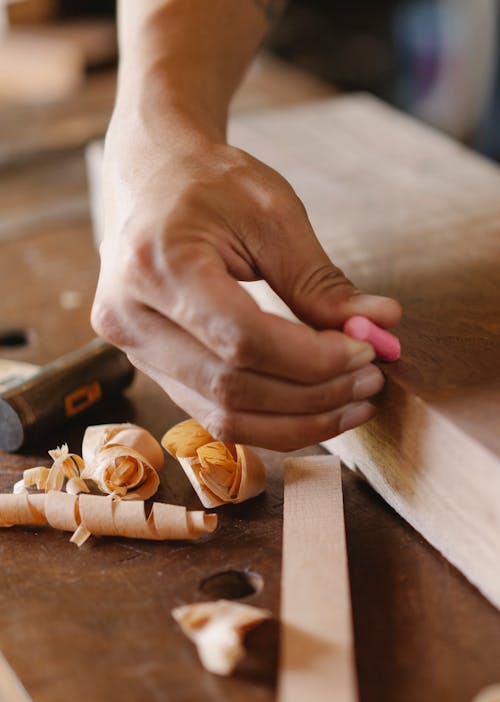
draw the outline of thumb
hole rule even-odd
[[[301,218],[296,216],[272,247],[266,251],[266,261],[259,265],[261,273],[273,289],[283,300],[300,320],[316,328],[340,328],[349,317],[359,315],[367,317],[382,327],[390,327],[395,325],[401,317],[401,306],[396,300],[387,297],[362,293],[329,258],[315,235],[303,206],[301,206]]]

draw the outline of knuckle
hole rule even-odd
[[[108,301],[96,298],[93,305],[91,313],[91,325],[96,333],[118,347],[124,347],[130,344],[129,335],[125,332],[125,327],[122,323],[113,305]]]
[[[241,399],[242,393],[242,377],[238,370],[228,365],[223,365],[220,369],[213,374],[210,384],[210,393],[215,402],[220,406],[227,409],[232,409],[237,407]]]
[[[252,367],[256,361],[255,346],[252,335],[246,331],[239,328],[235,328],[231,331],[226,333],[223,343],[222,356],[225,362],[235,368],[241,368]]]
[[[299,294],[304,295],[309,295],[320,291],[325,293],[333,289],[337,290],[344,286],[351,289],[351,285],[340,269],[336,268],[332,263],[326,263],[304,272],[302,279],[298,282]]]
[[[296,197],[290,189],[282,187],[277,187],[268,193],[262,200],[262,204],[265,215],[271,215],[280,219],[287,219],[293,209],[295,213],[297,209]]]
[[[230,411],[222,409],[217,409],[210,414],[205,421],[205,425],[208,432],[216,439],[224,443],[234,443],[238,440],[237,433],[237,426],[235,414]]]
[[[127,286],[133,285],[138,281],[143,281],[146,271],[149,278],[154,270],[154,258],[152,248],[148,237],[143,237],[138,233],[128,241],[121,254],[119,269],[121,279]]]
[[[181,280],[188,271],[191,275],[198,276],[202,276],[209,264],[205,247],[201,244],[192,242],[187,243],[181,241],[165,239],[159,258],[161,258],[162,274],[166,280],[177,281]]]

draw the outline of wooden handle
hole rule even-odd
[[[21,384],[9,389],[0,396],[0,450],[15,451],[32,440],[35,435],[52,429],[103,400],[119,392],[131,383],[135,370],[124,353],[100,339],[96,339],[80,349],[65,355],[43,367],[41,371]]]

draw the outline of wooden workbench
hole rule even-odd
[[[262,590],[241,600],[270,608],[277,618],[279,603],[282,494],[281,469],[282,455],[262,451],[270,475],[267,493],[243,506],[222,508],[220,532],[200,544],[149,543],[113,538],[94,538],[80,550],[68,542],[68,535],[47,529],[14,528],[0,532],[0,648],[35,702],[127,702],[152,701],[269,702],[274,699],[277,643],[277,623],[266,625],[249,636],[250,657],[235,677],[225,681],[202,671],[192,646],[181,634],[168,613],[176,605],[206,598],[199,586],[208,575],[225,570],[252,571],[263,578]],[[361,702],[427,702],[431,700],[470,702],[481,687],[500,680],[500,615],[467,581],[402,520],[355,473],[344,472],[344,501],[360,695]],[[83,155],[55,156],[36,167],[45,168],[43,205],[51,220],[29,216],[29,203],[33,193],[30,170],[0,173],[2,185],[28,194],[22,220],[19,200],[5,198],[0,204],[0,297],[0,338],[8,339],[10,330],[26,330],[25,346],[0,347],[1,356],[42,363],[85,342],[92,336],[88,316],[98,268],[88,216],[81,205],[86,194],[80,179]],[[144,425],[158,437],[183,415],[154,384],[140,374],[124,398],[94,413],[86,422],[131,420]],[[0,489],[9,490],[24,468],[47,461],[46,451],[67,440],[74,451],[79,448],[84,425],[82,420],[49,436],[39,436],[39,445],[20,455],[0,454]],[[197,502],[174,461],[168,460],[162,478],[160,498],[195,506]],[[60,219],[56,215],[62,187],[67,188],[78,207],[62,209]],[[9,236],[8,222],[16,220],[16,236]]]

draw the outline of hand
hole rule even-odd
[[[246,443],[279,450],[290,450],[313,444],[364,423],[374,415],[374,408],[367,400],[381,389],[384,379],[379,369],[370,363],[375,356],[371,346],[351,339],[338,330],[350,315],[364,315],[383,326],[395,325],[402,311],[393,299],[361,294],[329,260],[315,236],[303,206],[289,184],[279,174],[247,154],[200,130],[155,123],[155,130],[130,126],[133,121],[115,116],[106,143],[106,236],[101,248],[101,272],[92,315],[94,329],[126,352],[133,363],[156,381],[174,401],[204,425],[213,436],[224,441]],[[299,324],[262,312],[237,282],[264,278],[305,324]]]

